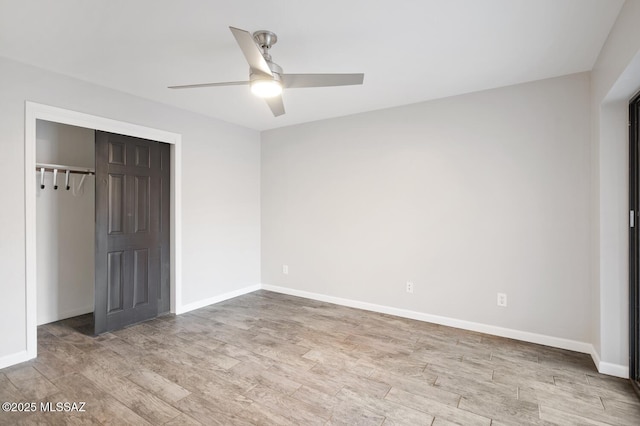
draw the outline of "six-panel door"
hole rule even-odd
[[[169,186],[169,146],[157,142],[120,135],[96,131],[96,268],[94,317],[96,334],[113,330],[151,318],[168,309],[168,288],[169,242],[168,238]]]

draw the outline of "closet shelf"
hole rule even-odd
[[[71,173],[78,174],[91,175],[95,175],[95,169],[73,166],[62,165],[41,163],[36,163],[36,170],[39,171],[43,168],[47,171],[52,171],[56,170],[61,171],[67,171],[67,170]]]

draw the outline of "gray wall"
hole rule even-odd
[[[601,368],[623,375],[629,359],[628,308],[628,234],[629,224],[628,207],[628,102],[640,89],[640,1],[626,1],[593,68],[591,84],[592,164],[593,173],[592,186],[591,231],[593,252],[592,257],[593,327],[593,342],[598,356],[601,360]]]
[[[183,305],[260,283],[260,145],[260,136],[257,132],[53,73],[0,58],[0,129],[2,153],[0,167],[12,183],[3,187],[3,207],[0,219],[0,267],[2,273],[0,288],[0,362],[26,349],[25,314],[25,219],[24,156],[25,100],[182,134],[183,158],[182,190],[183,272]]]
[[[86,176],[80,188],[82,175],[70,174],[70,190],[64,190],[64,173],[58,175],[59,190],[53,190],[53,172],[45,172],[45,189],[40,189],[40,173],[37,174],[36,197],[37,319],[39,325],[82,314],[93,312],[94,302],[95,191],[95,180],[93,176]],[[43,163],[95,168],[94,130],[38,120],[36,132],[36,162]]]
[[[590,164],[589,123],[589,75],[584,73],[396,108],[268,131],[262,133],[262,282],[267,284],[583,342],[590,342],[589,228]],[[499,308],[496,304],[497,291],[508,294],[508,308]],[[408,279],[416,283],[413,295],[404,291]],[[282,264],[289,265],[289,275],[282,274]]]

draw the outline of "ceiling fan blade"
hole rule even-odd
[[[363,84],[364,74],[360,73],[356,74],[285,74],[281,75],[285,88],[325,87],[332,86],[358,85]]]
[[[265,98],[265,100],[272,112],[275,117],[285,114],[285,111],[282,96],[277,96],[269,98]]]
[[[223,86],[244,85],[248,85],[250,81],[236,81],[234,82],[230,82],[210,83],[194,84],[186,85],[170,86],[167,88],[174,89],[180,89],[197,88],[208,87]]]
[[[229,27],[244,55],[251,69],[259,71],[269,76],[273,76],[272,72],[252,36],[250,33],[244,30],[233,27]]]

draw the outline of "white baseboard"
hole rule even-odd
[[[20,363],[27,361],[34,357],[29,356],[28,352],[25,350],[16,353],[0,357],[0,369],[1,369]]]
[[[624,378],[629,378],[629,368],[625,366],[601,361],[599,355],[592,344],[583,342],[495,326],[413,311],[331,296],[267,284],[262,284],[262,289],[295,296],[361,309],[448,326],[533,343],[569,350],[586,354],[590,354],[599,373]]]
[[[356,308],[412,319],[478,332],[559,348],[590,354],[593,348],[590,343],[583,342],[511,329],[479,323],[446,317],[364,302],[293,289],[284,287],[262,284],[263,289],[280,293]]]
[[[257,284],[250,286],[246,287],[236,290],[212,297],[176,307],[176,314],[178,315],[210,305],[243,295],[249,293],[259,290],[262,288],[261,284]]]
[[[601,361],[600,356],[596,349],[592,345],[591,356],[596,366],[599,373],[622,378],[627,379],[629,378],[629,367],[617,364],[610,363]]]
[[[44,324],[48,324],[54,322],[73,317],[90,313],[94,312],[94,306],[88,307],[61,312],[47,316],[43,319],[38,319],[37,325],[39,326]]]
[[[622,366],[622,365],[604,362],[601,361],[597,366],[599,373],[622,378],[627,379],[629,378],[629,367]]]

